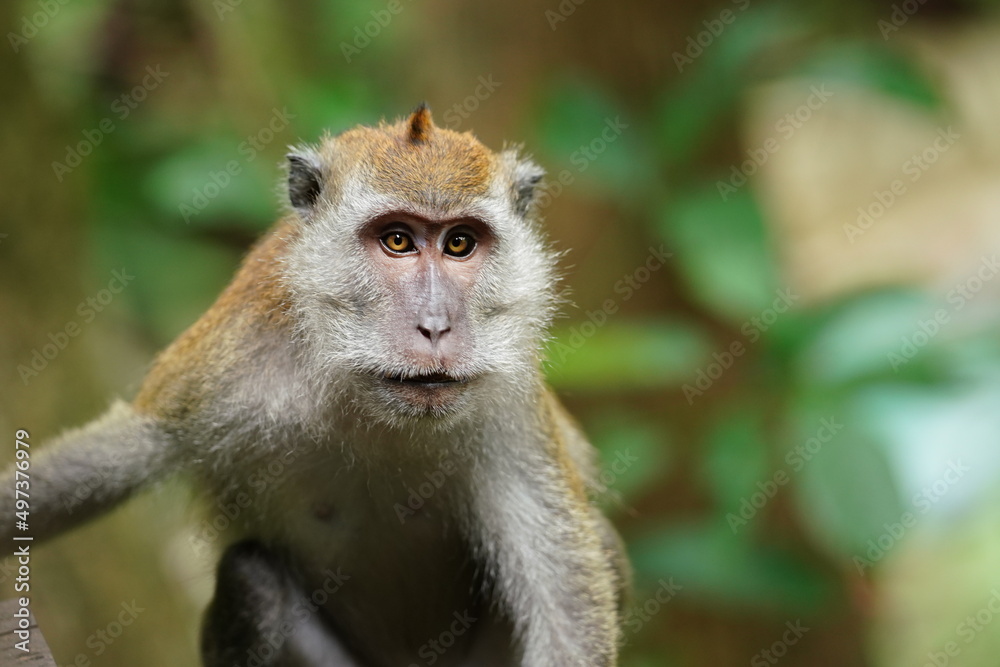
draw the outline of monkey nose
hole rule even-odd
[[[443,335],[451,330],[448,318],[443,315],[424,315],[418,322],[417,327],[418,331],[433,344],[437,344],[438,341]]]

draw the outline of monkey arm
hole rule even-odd
[[[14,521],[15,503],[15,468],[12,464],[0,476],[0,553],[8,554],[14,549],[13,535],[32,536],[36,542],[47,539],[72,528],[112,508],[142,487],[160,478],[168,471],[169,439],[153,418],[141,415],[125,402],[116,402],[106,414],[85,426],[67,432],[45,447],[33,452],[30,459],[28,498],[28,530],[18,530]]]
[[[557,462],[534,461],[515,474],[494,476],[489,492],[477,494],[476,518],[486,532],[482,537],[482,547],[495,578],[494,585],[507,612],[514,621],[523,651],[522,666],[527,667],[610,667],[614,664],[618,634],[618,580],[607,557],[605,542],[590,506],[577,489],[569,488]]]
[[[610,667],[615,665],[620,622],[619,609],[630,577],[619,537],[587,497],[597,483],[592,448],[573,423],[551,390],[544,389],[539,406],[538,424],[527,432],[502,434],[506,448],[485,448],[481,455],[489,459],[480,469],[493,472],[489,479],[481,479],[470,499],[472,526],[479,526],[479,545],[500,601],[515,625],[523,651],[521,664],[525,667]]]
[[[563,443],[571,466],[582,480],[590,497],[599,501],[621,502],[617,495],[609,489],[601,479],[600,474],[597,453],[577,423],[561,403],[555,393],[549,388],[545,393],[545,397],[554,427],[554,439]],[[631,594],[632,572],[622,539],[609,519],[595,505],[590,512],[602,538],[607,561],[611,563],[612,569],[616,576],[619,610],[622,614]]]
[[[204,667],[227,667],[248,663],[252,656],[261,667],[278,667],[292,664],[304,667],[359,667],[339,638],[309,599],[310,595],[294,577],[289,564],[258,542],[245,541],[230,546],[222,557],[218,569],[215,593],[202,627],[201,649]]]

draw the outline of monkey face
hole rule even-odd
[[[471,295],[495,247],[494,236],[488,224],[476,219],[432,220],[409,214],[396,212],[373,219],[361,228],[359,236],[363,252],[384,289],[381,307],[384,319],[383,332],[392,357],[402,362],[398,367],[374,369],[372,373],[380,390],[418,410],[440,411],[457,402],[465,391],[479,379],[482,367],[474,363],[475,342],[470,321]]]
[[[333,387],[356,408],[360,408],[382,421],[469,416],[506,394],[523,393],[524,383],[537,378],[543,337],[554,308],[554,259],[531,216],[531,201],[542,170],[512,149],[494,154],[469,135],[433,127],[427,109],[418,109],[407,122],[375,128],[356,128],[312,148],[299,149],[289,157],[289,197],[296,214],[296,231],[286,263],[285,281],[295,297],[299,333],[306,342],[305,363],[324,388]]]

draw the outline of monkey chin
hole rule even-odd
[[[398,376],[376,377],[373,389],[396,419],[401,417],[428,422],[450,423],[469,408],[476,379],[462,379],[440,375],[423,376],[404,378]]]

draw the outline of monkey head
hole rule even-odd
[[[295,148],[288,156],[288,195],[296,222],[284,269],[302,348],[312,380],[382,422],[418,419],[440,422],[475,413],[496,396],[525,394],[524,378],[538,378],[542,343],[555,306],[555,256],[547,246],[536,221],[536,192],[543,171],[512,148],[493,153],[471,135],[437,127],[423,104],[404,122],[357,128],[323,139],[318,146]]]

